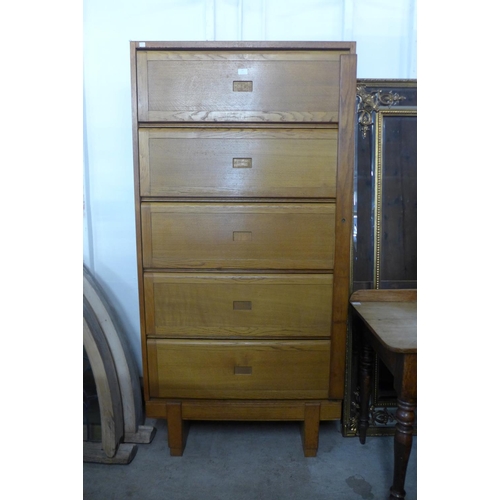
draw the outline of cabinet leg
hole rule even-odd
[[[170,456],[182,456],[186,442],[188,430],[187,423],[182,418],[182,406],[181,402],[167,402],[166,405],[168,436],[168,443],[170,450]]]
[[[304,421],[302,425],[302,433],[304,456],[307,457],[315,457],[317,453],[319,438],[320,410],[321,406],[320,403],[305,403],[305,412]]]
[[[393,484],[390,489],[390,500],[400,500],[405,498],[405,494],[404,486],[408,462],[412,446],[413,434],[413,426],[415,415],[414,411],[416,407],[415,401],[404,401],[398,398],[398,408],[395,416],[397,421],[394,440],[394,471]]]
[[[359,422],[358,426],[359,432],[359,439],[361,444],[365,444],[367,430],[369,426],[369,404],[371,388],[371,381],[372,359],[373,354],[370,345],[364,344],[361,351],[360,368],[360,401]]]

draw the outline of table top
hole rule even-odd
[[[368,328],[389,351],[408,354],[417,352],[417,290],[360,290],[352,294],[350,301],[352,306]]]

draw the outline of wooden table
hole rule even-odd
[[[373,352],[374,350],[394,376],[394,387],[398,396],[398,402],[394,443],[394,472],[393,483],[390,489],[390,499],[405,499],[404,485],[408,461],[411,452],[417,395],[417,290],[359,290],[352,295],[350,300],[353,311],[353,330],[361,334],[362,344],[360,364],[361,374],[359,431],[360,443],[365,444],[368,422],[370,391],[371,385],[370,381]]]

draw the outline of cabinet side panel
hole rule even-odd
[[[337,207],[335,225],[336,234],[333,301],[332,336],[331,375],[330,398],[343,398],[344,390],[348,308],[349,304],[352,234],[355,135],[356,72],[357,56],[352,55],[341,56],[339,111],[340,109],[337,179]]]
[[[131,87],[132,105],[132,128],[134,183],[135,222],[136,232],[136,243],[139,305],[140,327],[142,354],[144,396],[147,401],[149,398],[148,363],[144,322],[145,324],[144,295],[142,273],[143,272],[142,257],[141,224],[140,189],[139,155],[138,132],[138,113],[137,90],[137,63],[136,59],[137,51],[137,42],[130,42]]]

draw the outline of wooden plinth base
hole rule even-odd
[[[129,443],[148,444],[152,441],[156,433],[156,428],[149,426],[139,425],[136,432],[132,433],[133,432],[125,432],[124,441],[125,443]]]
[[[320,400],[316,401],[237,401],[169,400],[151,400],[146,403],[146,415],[151,418],[166,418],[168,427],[168,443],[171,456],[182,456],[187,438],[189,421],[202,420],[233,421],[302,421],[302,440],[305,457],[316,457],[319,440],[319,425],[321,421],[339,420],[341,417],[342,405],[341,401]]]

